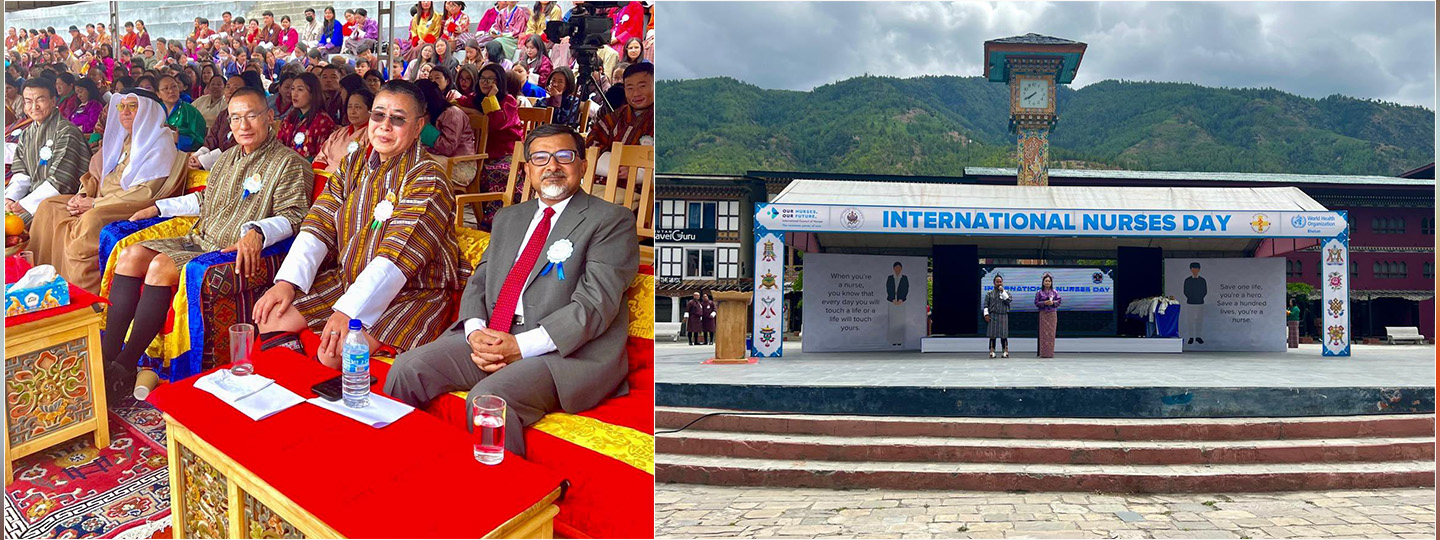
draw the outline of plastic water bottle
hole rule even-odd
[[[343,403],[348,407],[355,408],[363,408],[369,405],[370,383],[370,355],[368,343],[361,321],[357,319],[350,319],[349,330],[344,341],[342,353],[343,357],[342,370]]]

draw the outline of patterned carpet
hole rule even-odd
[[[147,403],[128,400],[110,412],[111,445],[103,449],[95,449],[93,435],[85,435],[26,457],[15,463],[15,479],[5,484],[4,511],[4,537],[9,538],[149,538],[166,529],[170,523],[170,498],[164,426],[161,414]]]

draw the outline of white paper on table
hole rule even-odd
[[[346,406],[342,400],[330,401],[320,397],[310,398],[308,402],[320,407],[353,419],[375,428],[382,428],[394,422],[414,410],[411,406],[380,395],[372,392],[369,396],[369,404],[366,408],[354,409]]]
[[[210,393],[254,420],[258,421],[302,402],[303,398],[280,385],[273,384],[273,380],[254,374],[243,376],[232,376],[228,370],[222,369],[200,378],[195,382],[195,387]]]

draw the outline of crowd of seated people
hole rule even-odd
[[[574,318],[559,298],[500,325],[495,312],[515,311],[515,300],[500,291],[534,222],[587,208],[605,218],[571,240],[595,262],[596,281],[575,279],[558,287],[607,287],[584,293],[623,313],[621,296],[636,268],[633,217],[577,191],[588,146],[608,152],[612,143],[653,145],[653,31],[645,26],[647,6],[635,1],[617,10],[613,46],[602,48],[587,94],[567,42],[553,43],[544,35],[545,23],[571,16],[556,2],[494,2],[472,23],[464,2],[417,3],[407,38],[379,43],[375,22],[365,10],[306,9],[303,24],[267,11],[250,20],[224,11],[216,21],[198,16],[187,36],[151,36],[142,20],[128,21],[112,36],[101,23],[69,27],[66,37],[47,29],[7,28],[5,208],[25,220],[35,264],[52,264],[68,282],[99,295],[101,288],[100,232],[114,223],[181,217],[196,220],[183,236],[130,244],[114,256],[102,348],[109,397],[127,396],[136,379],[137,361],[164,325],[186,263],[209,253],[233,253],[238,274],[256,275],[262,251],[283,241],[293,241],[273,284],[253,308],[264,346],[303,349],[302,331],[320,334],[319,350],[305,351],[331,367],[338,366],[339,339],[352,317],[366,323],[373,347],[399,353],[439,341],[468,348],[477,360],[444,385],[398,381],[397,394],[418,405],[451,386],[510,393],[519,381],[549,380],[548,370],[531,368],[598,355],[622,372],[623,320]],[[540,207],[520,205],[535,217],[488,205],[476,221],[482,230],[504,236],[508,259],[474,275],[473,299],[458,278],[454,195],[479,181],[478,191],[504,191],[517,143],[529,153],[517,189],[534,188]],[[555,381],[561,395],[512,396],[533,409],[515,418],[530,424],[545,411],[588,406],[615,391],[621,377],[610,370],[579,381]],[[521,106],[552,108],[552,123],[526,132],[520,120]],[[442,159],[478,153],[488,158],[444,168]],[[204,190],[186,192],[188,176],[207,172]],[[583,348],[582,335],[606,335],[604,347]],[[331,175],[316,197],[315,170]],[[472,314],[467,321],[438,320],[459,310]],[[525,369],[500,369],[535,356]],[[383,63],[380,47],[389,47],[393,62]],[[488,128],[481,144],[474,121]],[[517,230],[491,230],[502,222]]]

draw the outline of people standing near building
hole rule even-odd
[[[1008,349],[1008,320],[1012,299],[1008,291],[1004,288],[1002,275],[997,273],[993,279],[994,288],[986,294],[982,309],[984,318],[987,324],[987,333],[989,348],[989,358],[996,358],[995,348],[997,337],[1000,341],[1002,348],[1002,358],[1009,358]]]
[[[689,338],[689,345],[700,345],[700,338],[703,331],[703,317],[704,309],[701,294],[699,291],[692,293],[691,299],[686,305],[684,316],[684,326]]]
[[[703,332],[702,341],[707,345],[714,343],[714,333],[716,329],[716,319],[717,313],[715,304],[712,293],[706,291],[702,298],[704,314],[703,321]]]
[[[1287,313],[1287,321],[1288,335],[1287,344],[1288,348],[1298,348],[1299,342],[1299,326],[1301,318],[1301,310],[1296,304],[1295,299],[1292,297],[1289,301]]]
[[[1035,294],[1035,304],[1039,311],[1038,338],[1037,356],[1044,358],[1053,358],[1054,354],[1057,325],[1057,312],[1062,300],[1061,296],[1054,288],[1053,276],[1047,272],[1042,278],[1041,289]]]

